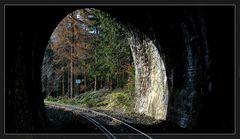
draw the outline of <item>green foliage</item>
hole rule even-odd
[[[74,94],[74,83],[71,83],[77,78],[85,78],[84,86],[81,92],[96,89],[96,90],[104,88],[112,90],[113,88],[124,87],[127,81],[127,77],[125,67],[126,65],[131,64],[131,51],[127,41],[125,33],[121,25],[117,21],[117,19],[113,18],[107,13],[91,8],[84,8],[86,9],[77,10],[70,14],[62,21],[60,23],[51,37],[49,42],[49,46],[51,45],[46,53],[47,58],[51,59],[51,62],[45,61],[49,67],[49,68],[45,68],[43,84],[48,88],[50,86],[55,89],[47,89],[48,94],[62,90],[57,95],[61,94],[64,95],[68,93],[70,94]],[[57,102],[69,104],[83,104],[89,107],[101,105],[105,105],[107,103],[102,103],[101,93],[91,92],[87,92],[90,93],[78,96],[79,99],[69,99],[66,97],[58,97]],[[126,92],[133,92],[134,88],[134,82],[128,82]],[[46,81],[50,79],[48,74],[49,69],[54,71],[51,76],[52,82]],[[92,98],[100,97],[97,99],[92,99]],[[47,99],[53,100],[51,97]],[[119,99],[120,102],[123,99]],[[81,16],[81,18],[77,17]]]
[[[103,99],[104,92],[98,91],[95,91],[91,92],[87,92],[78,96],[77,98],[82,106],[91,107],[96,107],[102,105],[101,102],[102,102],[104,98]]]
[[[125,86],[125,90],[126,90],[130,93],[132,94],[135,90],[135,68],[131,65],[129,65],[127,70],[129,75],[128,81],[126,85]]]
[[[50,96],[45,99],[48,101],[57,102],[59,103],[71,105],[78,105],[84,107],[92,108],[96,108],[100,109],[116,111],[123,112],[129,112],[133,111],[133,105],[134,103],[130,93],[127,91],[121,89],[117,89],[110,92],[105,90],[88,92],[82,94],[71,99],[65,96],[63,97],[54,98]]]
[[[93,107],[95,108],[109,110],[123,112],[129,112],[133,110],[133,106],[134,102],[132,102],[131,95],[130,93],[121,89],[117,89],[119,90],[114,90],[110,92],[101,92],[97,91],[83,94],[82,97],[83,99],[79,102],[82,102],[80,103],[87,107]]]
[[[126,60],[127,59],[129,59],[130,51],[130,49],[128,45],[127,46],[127,41],[120,26],[117,22],[116,19],[110,17],[110,15],[98,10],[94,10],[95,22],[96,23],[91,26],[97,30],[95,38],[91,43],[92,48],[92,52],[88,60],[89,66],[90,66],[89,70],[89,74],[93,76],[103,76],[112,77],[117,76],[122,69],[123,71],[122,66]]]
[[[51,96],[49,96],[45,99],[48,101],[56,102],[58,99]]]

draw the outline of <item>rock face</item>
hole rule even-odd
[[[6,105],[5,103],[6,109],[6,133],[16,133],[43,132],[45,129],[47,121],[43,100],[42,91],[41,93],[41,88],[38,74],[41,68],[38,64],[37,57],[41,57],[41,53],[37,53],[39,49],[40,40],[37,35],[33,33],[31,37],[28,34],[20,33],[18,36],[17,42],[11,42],[11,44],[14,43],[18,46],[18,49],[11,50],[12,55],[7,55],[7,66],[8,70],[6,70],[7,75],[6,76],[7,81],[6,84]],[[6,49],[9,53],[11,47]],[[11,59],[11,56],[15,57],[17,59]]]
[[[175,119],[174,121],[178,123],[181,127],[186,128],[191,128],[196,126],[198,117],[202,102],[201,99],[205,93],[211,92],[211,81],[209,78],[209,53],[208,44],[206,38],[206,29],[204,19],[200,14],[197,19],[190,15],[186,16],[185,20],[181,23],[181,27],[184,45],[184,49],[183,53],[185,54],[184,58],[183,77],[183,86],[179,90],[181,91],[176,91],[175,93],[173,107],[174,107]]]
[[[166,73],[165,66],[160,54],[152,40],[151,40],[145,35],[131,28],[128,35],[128,41],[131,48],[132,53],[135,67],[135,100],[136,98],[135,110],[140,113],[143,113],[154,118],[159,119],[165,120],[167,115],[168,95],[168,89]]]
[[[194,116],[194,114],[193,112],[197,110],[193,108],[193,103],[196,103],[198,92],[196,91],[197,71],[197,60],[196,53],[193,49],[192,40],[193,42],[196,38],[196,36],[191,33],[187,28],[187,24],[186,26],[183,22],[182,24],[182,28],[185,39],[186,52],[185,63],[185,70],[184,83],[182,88],[180,92],[177,92],[175,101],[174,106],[176,108],[175,111],[177,115],[177,123],[182,127],[186,128],[192,121],[192,116]]]
[[[175,123],[185,128],[190,128],[197,127],[199,132],[204,132],[229,133],[234,131],[234,46],[234,15],[234,7],[222,6],[224,7],[213,6],[201,7],[183,7],[179,6],[161,7],[156,6],[147,8],[126,6],[124,10],[127,14],[122,13],[123,6],[115,7],[101,7],[107,12],[111,14],[115,14],[119,21],[125,21],[141,31],[131,30],[128,33],[128,40],[132,50],[136,67],[136,110],[147,115],[160,119],[166,119]],[[49,6],[45,7],[40,6],[36,7],[10,6],[6,6],[6,38],[5,55],[6,65],[5,69],[6,73],[5,99],[6,117],[6,133],[27,132],[43,132],[46,125],[46,118],[41,87],[41,65],[45,51],[46,45],[53,30],[66,14],[76,10],[76,7],[53,7]],[[147,13],[152,16],[153,31],[149,29],[150,20],[149,22]],[[31,23],[28,16],[29,11],[33,11],[35,15],[31,17]],[[158,46],[151,40],[157,40],[161,45],[161,52]],[[20,16],[16,16],[15,13],[9,11],[18,11]],[[13,22],[12,17],[19,23]],[[154,32],[156,37],[150,36]],[[200,15],[205,12],[207,15]]]
[[[129,27],[127,35],[133,56],[135,67],[135,97],[136,101],[135,108],[136,111],[158,119],[166,120],[167,119],[176,123],[183,128],[194,128],[197,124],[199,113],[202,107],[202,99],[205,94],[212,91],[211,88],[211,80],[209,74],[209,51],[207,37],[206,33],[207,29],[205,24],[204,17],[199,13],[195,11],[196,17],[186,12],[181,20],[175,21],[174,26],[178,26],[178,28],[173,29],[173,33],[178,32],[171,37],[173,38],[165,38],[178,43],[178,45],[164,44],[163,46],[157,45],[148,36],[132,27]],[[149,29],[148,34],[155,34],[159,31],[155,29]],[[157,38],[151,37],[157,40],[162,40],[161,37]],[[178,41],[173,40],[180,36]],[[172,49],[177,49],[177,51],[169,51]],[[169,27],[167,31],[172,30]],[[160,56],[163,55],[164,59]],[[167,68],[164,68],[166,64]],[[168,101],[170,97],[171,101]]]

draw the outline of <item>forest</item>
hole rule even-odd
[[[121,96],[116,96],[122,101],[122,95],[128,98],[134,90],[134,67],[130,47],[127,43],[126,37],[124,33],[124,28],[119,24],[115,18],[110,17],[110,15],[99,10],[88,8],[77,10],[69,14],[61,21],[52,34],[45,52],[42,69],[42,83],[43,93],[47,96],[47,100],[53,100],[58,101],[62,99],[70,101],[73,105],[73,98],[86,98],[86,95],[93,93],[99,92],[111,94],[113,89],[116,95],[116,91]],[[76,104],[80,103],[79,100]],[[91,106],[96,104],[90,104]]]
[[[120,6],[70,6],[9,6],[5,6],[6,14],[6,26],[5,69],[5,100],[5,122],[6,133],[106,133],[107,136],[111,133],[138,133],[145,137],[149,138],[148,133],[201,133],[228,133],[232,135],[235,131],[235,101],[236,103],[234,76],[235,70],[234,61],[235,47],[235,28],[234,24],[235,18],[235,6]],[[35,16],[29,16],[30,10]]]

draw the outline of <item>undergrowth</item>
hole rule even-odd
[[[133,101],[131,91],[127,91],[124,89],[117,89],[110,91],[106,90],[92,91],[81,94],[71,99],[66,96],[63,96],[56,98],[49,96],[45,99],[48,101],[56,102],[58,103],[71,105],[75,105],[83,107],[91,108],[95,108],[99,109],[116,111],[124,113],[129,113],[133,111]]]

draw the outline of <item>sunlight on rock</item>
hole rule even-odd
[[[167,115],[168,97],[168,90],[166,72],[164,64],[162,59],[153,41],[143,34],[136,31],[131,30],[128,35],[128,39],[131,49],[134,61],[135,67],[135,83],[136,103],[135,108],[137,112],[142,113],[155,118],[165,120]]]

